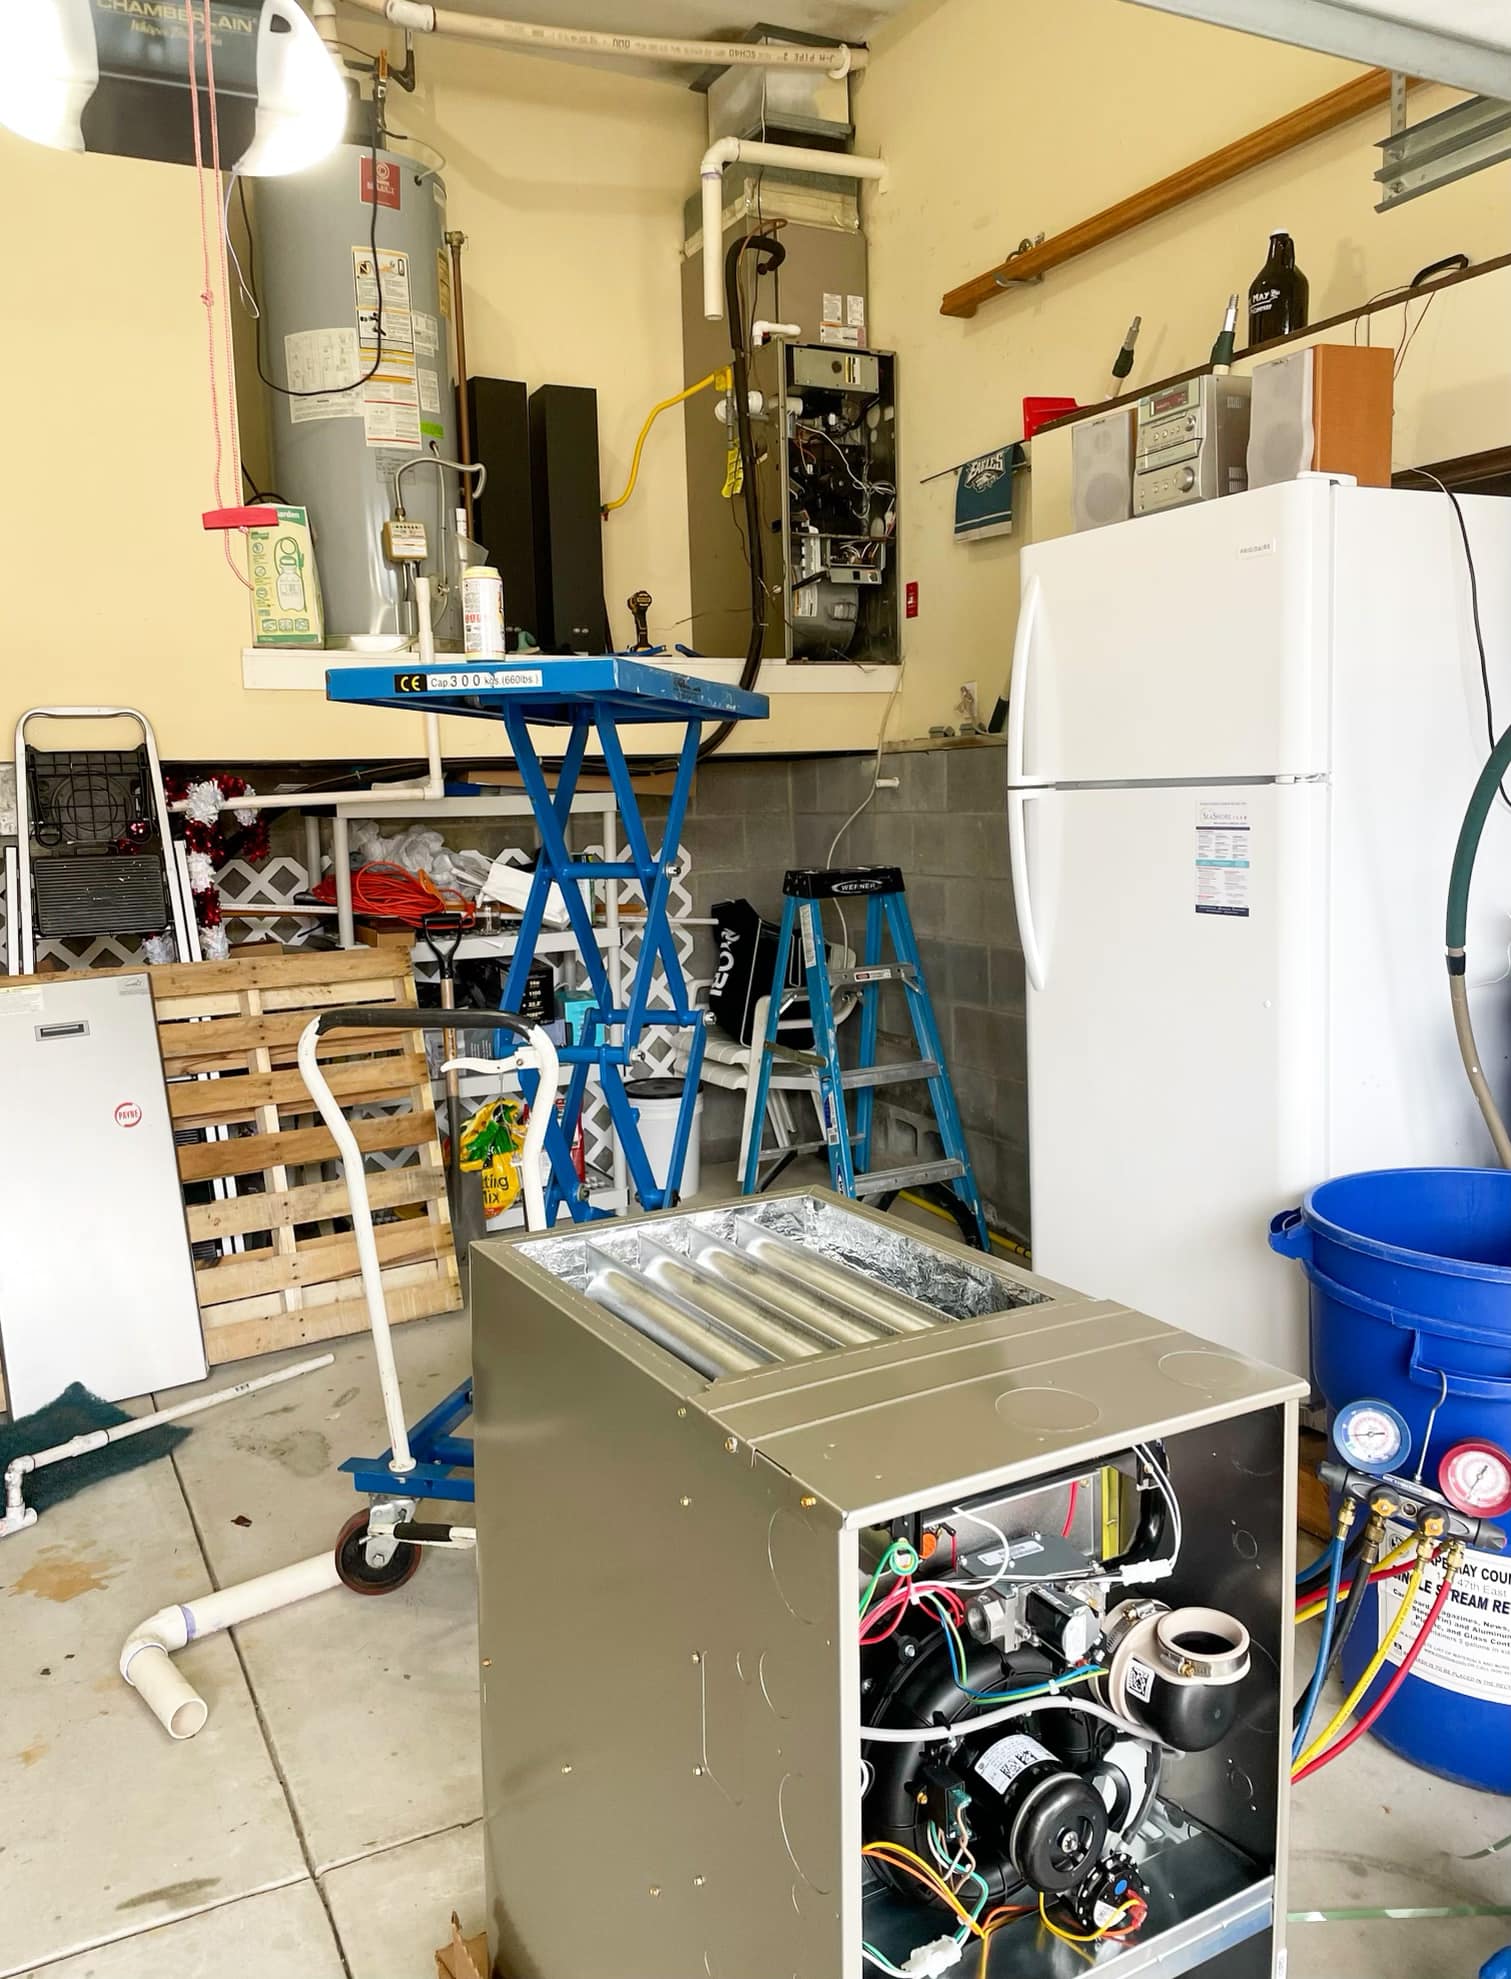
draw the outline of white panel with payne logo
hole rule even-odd
[[[48,1404],[75,1380],[111,1402],[196,1381],[208,1372],[149,977],[145,974],[84,974],[0,989],[0,1077],[8,1099],[0,1135],[0,1198],[6,1205],[6,1237],[0,1248],[0,1346],[9,1408],[18,1416]]]

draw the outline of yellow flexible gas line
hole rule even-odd
[[[901,1190],[898,1198],[937,1217],[953,1224],[955,1220],[948,1211],[937,1204],[909,1190]],[[1028,1262],[1031,1255],[1027,1248],[999,1231],[989,1230],[989,1235],[995,1248]]]
[[[600,505],[604,516],[624,505],[628,501],[636,486],[643,448],[654,421],[663,412],[710,387],[729,390],[732,384],[731,367],[723,367],[653,406],[643,423],[635,444],[627,483],[622,493],[615,499]]]
[[[1294,1761],[1293,1772],[1299,1770],[1310,1762],[1348,1719],[1382,1667],[1391,1648],[1409,1616],[1432,1542],[1424,1539],[1419,1545],[1418,1557],[1409,1578],[1392,1627],[1368,1663],[1354,1687],[1326,1727]]]

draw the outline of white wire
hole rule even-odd
[[[1168,1564],[1172,1571],[1179,1558],[1183,1539],[1183,1526],[1179,1503],[1168,1474],[1155,1456],[1149,1445],[1134,1445],[1135,1453],[1144,1461],[1155,1477],[1158,1488],[1171,1516],[1173,1535],[1173,1542]]]
[[[905,662],[898,662],[896,678],[884,710],[878,733],[871,784],[861,801],[839,827],[830,843],[825,863],[832,867],[836,850],[843,836],[873,801],[880,787],[881,766],[889,726],[902,687]],[[835,904],[839,919],[843,944],[849,950],[851,945],[844,910],[836,898]]]
[[[918,1728],[896,1728],[861,1725],[858,1734],[863,1741],[908,1745],[957,1741],[969,1735],[1045,1710],[1075,1710],[1094,1716],[1114,1726],[1125,1735],[1150,1746],[1163,1743],[1148,1730],[1080,1694],[1062,1695],[1052,1693],[998,1708],[988,1713],[957,1720],[953,1724]]]
[[[255,320],[261,316],[260,308],[244,274],[229,232],[229,212],[231,200],[237,181],[237,173],[234,168],[228,175],[225,198],[222,209],[222,230],[228,255],[236,274],[244,310]]]
[[[907,1979],[900,1968],[868,1945],[862,1945],[862,1956],[867,1962],[895,1979]]]

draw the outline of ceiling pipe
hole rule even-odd
[[[637,35],[501,19],[436,7],[421,0],[345,0],[346,5],[384,20],[389,26],[411,32],[434,33],[499,44],[541,54],[584,54],[703,67],[734,66],[753,68],[820,69],[838,78],[867,65],[867,49],[847,45],[819,47],[771,42],[723,42]]]
[[[878,158],[727,137],[710,144],[701,161],[704,317],[709,321],[719,321],[723,315],[720,250],[722,241],[723,175],[729,163],[743,162],[850,179],[880,181],[885,177],[885,163]]]

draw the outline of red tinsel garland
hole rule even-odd
[[[246,780],[232,773],[217,773],[205,779],[164,778],[169,802],[185,802],[184,831],[188,869],[197,922],[208,933],[203,945],[207,959],[222,959],[227,949],[226,937],[220,932],[223,916],[218,880],[219,870],[235,858],[257,864],[269,853],[269,828],[265,814],[255,809],[236,809],[236,798],[254,794]],[[229,808],[239,829],[229,833],[223,827],[223,817]]]

